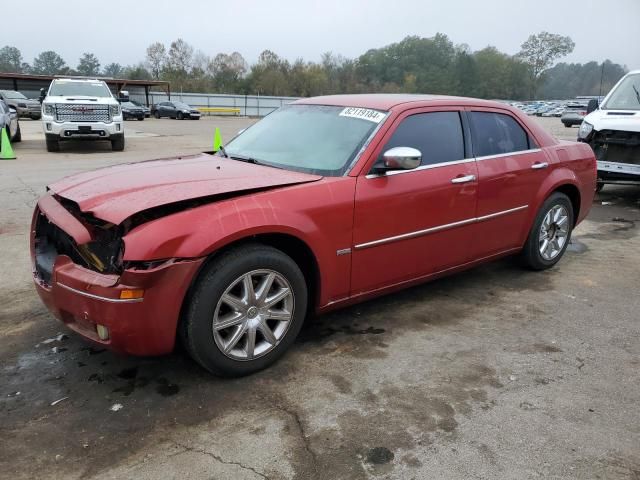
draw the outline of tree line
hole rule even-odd
[[[192,46],[180,38],[167,45],[156,42],[147,47],[144,61],[129,66],[113,63],[102,66],[96,55],[88,52],[81,56],[75,68],[70,67],[60,55],[53,51],[45,51],[36,56],[31,64],[25,62],[19,49],[10,45],[0,49],[0,72],[75,75],[171,81],[173,91],[294,96],[309,96],[344,93],[385,92],[390,93],[425,93],[455,95],[485,98],[521,100],[537,98],[548,99],[562,99],[607,92],[626,71],[625,67],[607,60],[602,63],[555,63],[574,50],[575,43],[568,37],[541,31],[524,41],[518,54],[508,55],[491,46],[475,51],[465,44],[455,45],[446,34],[439,33],[432,37],[408,36],[399,42],[369,50],[353,60],[331,52],[323,53],[319,62],[306,61],[300,58],[292,62],[269,50],[264,50],[254,64],[250,65],[239,52],[219,53],[212,57]]]

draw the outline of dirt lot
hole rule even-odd
[[[226,381],[210,376],[179,351],[165,358],[125,358],[91,347],[57,323],[42,306],[32,286],[27,238],[31,213],[46,184],[62,176],[96,167],[210,149],[216,124],[227,139],[249,122],[245,119],[207,118],[200,121],[151,120],[127,123],[127,151],[113,154],[106,145],[76,144],[58,154],[46,154],[39,122],[22,121],[24,143],[15,146],[19,160],[0,162],[0,265],[0,478],[279,479],[297,478],[340,479],[480,479],[503,478],[640,479],[640,300],[638,296],[640,189],[607,187],[598,198],[588,219],[577,229],[569,252],[556,268],[539,274],[521,270],[509,259],[309,321],[293,351],[271,369],[248,378]],[[539,120],[556,134],[574,140],[577,129],[565,129],[556,118]]]

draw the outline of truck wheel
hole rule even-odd
[[[563,193],[555,192],[546,199],[538,212],[529,235],[522,252],[522,259],[525,265],[534,270],[542,270],[550,268],[558,262],[563,255],[569,243],[574,223],[573,212],[573,207],[568,197]]]
[[[112,151],[123,151],[125,146],[125,139],[124,134],[120,134],[122,135],[113,136],[111,139]]]
[[[251,374],[267,367],[280,358],[293,343],[301,328],[306,314],[307,302],[307,287],[304,276],[296,263],[281,251],[267,245],[251,244],[228,251],[210,263],[201,273],[193,291],[181,325],[181,337],[192,358],[212,373],[224,376],[241,376]]]
[[[60,147],[59,140],[56,136],[47,136],[46,139],[46,148],[48,152],[58,152],[60,151]]]

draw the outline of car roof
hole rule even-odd
[[[348,94],[344,95],[339,95],[321,96],[301,99],[292,103],[295,104],[320,105],[368,108],[380,110],[390,110],[401,105],[409,104],[424,105],[445,105],[468,106],[484,106],[511,109],[512,107],[506,104],[500,102],[463,97],[439,95],[415,94]]]

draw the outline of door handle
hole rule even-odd
[[[471,182],[476,180],[476,176],[474,175],[465,175],[467,176],[462,176],[453,178],[451,181],[452,184],[458,184]]]
[[[548,163],[546,162],[536,162],[530,167],[533,169],[543,169],[548,167]]]

